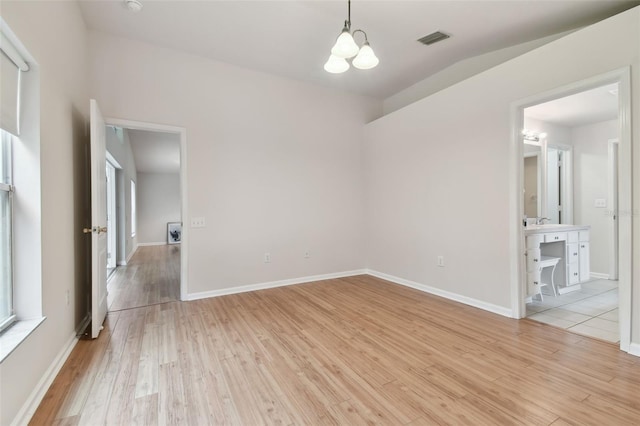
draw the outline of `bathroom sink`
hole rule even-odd
[[[541,224],[539,225],[530,225],[525,228],[526,229],[547,230],[552,230],[566,228],[570,227],[574,227],[576,225],[560,224]]]

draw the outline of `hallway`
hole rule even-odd
[[[156,246],[142,246],[138,248],[127,265],[118,267],[110,278],[107,286],[108,290],[108,308],[110,312],[175,301],[179,300],[180,288],[180,245],[160,245]]]

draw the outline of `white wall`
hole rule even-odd
[[[167,243],[167,222],[181,222],[180,199],[180,178],[178,173],[138,173],[137,185],[138,231],[138,244]]]
[[[116,207],[118,220],[117,253],[117,262],[124,265],[137,247],[138,235],[132,237],[131,232],[132,221],[131,214],[131,189],[130,180],[137,181],[137,172],[129,136],[126,129],[123,131],[122,140],[118,138],[113,127],[107,126],[106,133],[106,144],[107,150],[119,164],[122,168],[116,170]]]
[[[0,364],[0,425],[10,424],[53,362],[72,340],[77,322],[76,301],[84,298],[83,287],[86,283],[84,274],[82,248],[82,181],[77,174],[85,159],[84,154],[87,140],[86,123],[88,115],[87,70],[86,64],[87,52],[85,27],[77,4],[73,2],[14,2],[2,0],[2,17],[39,64],[41,105],[40,134],[42,233],[42,310],[47,319],[19,347]],[[68,305],[65,299],[68,290],[72,303]]]
[[[187,128],[187,152],[188,216],[182,219],[188,224],[191,217],[205,217],[207,227],[190,229],[188,249],[188,294],[203,293],[251,284],[359,269],[364,265],[362,238],[363,199],[362,194],[362,125],[381,114],[381,102],[248,70],[184,53],[97,33],[91,33],[91,93],[99,102],[105,116]],[[271,254],[271,264],[262,262],[265,251]],[[304,252],[311,249],[311,259],[304,259]]]
[[[608,140],[618,138],[618,120],[613,120],[572,128],[571,132],[574,149],[574,217],[576,224],[591,224],[590,241],[591,261],[591,272],[603,274],[609,274],[609,241],[611,232],[610,227],[611,218],[607,214],[607,208],[595,208],[595,199],[608,199]]]
[[[510,255],[512,212],[516,202],[510,194],[509,170],[513,167],[510,156],[512,103],[584,79],[629,65],[633,66],[633,104],[639,104],[640,9],[637,8],[571,34],[443,90],[367,125],[365,131],[365,153],[367,232],[368,267],[377,271],[473,299],[478,303],[508,310],[511,304]],[[634,340],[640,341],[639,298],[634,303]],[[640,120],[637,113],[633,116],[634,146],[640,146],[637,130]],[[445,256],[445,267],[436,267],[437,255]],[[640,235],[636,230],[635,247],[640,247]],[[639,251],[635,250],[635,265],[640,265]],[[637,207],[639,190],[636,186],[634,200]],[[640,288],[640,279],[632,283],[636,289]],[[635,168],[640,165],[636,148]]]

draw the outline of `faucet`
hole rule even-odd
[[[546,224],[544,222],[545,220],[549,222],[550,222],[550,219],[546,217],[542,217],[540,218],[536,218],[536,224],[538,225],[542,225]]]

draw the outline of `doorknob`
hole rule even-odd
[[[91,233],[95,233],[99,235],[99,234],[103,233],[107,233],[107,227],[103,227],[95,226],[91,228],[83,228],[83,233],[87,234]]]

